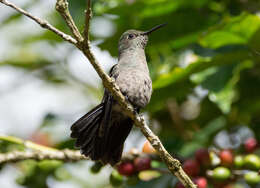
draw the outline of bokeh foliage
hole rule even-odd
[[[237,125],[245,125],[252,129],[259,141],[260,137],[260,67],[259,63],[260,57],[260,19],[258,11],[260,7],[260,2],[256,0],[198,0],[194,1],[188,0],[94,0],[93,4],[94,18],[103,18],[113,23],[115,32],[109,36],[101,37],[96,36],[94,32],[91,33],[91,40],[103,41],[97,46],[107,51],[113,56],[117,57],[117,42],[121,34],[126,30],[131,28],[146,30],[158,24],[168,22],[168,26],[152,34],[146,51],[153,83],[153,95],[150,103],[144,111],[148,112],[152,120],[156,120],[161,127],[159,136],[169,151],[183,157],[188,157],[197,149],[203,146],[208,147],[213,141],[213,136],[222,129],[232,131]],[[66,72],[59,71],[61,64],[52,61],[39,54],[34,54],[25,48],[21,53],[7,60],[0,62],[0,66],[11,66],[31,72],[37,70],[40,78],[52,84],[68,84]],[[23,37],[17,43],[18,47],[29,46],[36,42],[45,41],[53,45],[63,41],[48,30],[36,35]],[[85,0],[70,1],[70,10],[79,28],[83,31]],[[64,22],[54,10],[48,17],[55,26],[69,33],[69,31]],[[18,13],[15,13],[0,23],[1,27],[23,19]],[[29,179],[28,175],[18,182],[29,187],[36,187],[37,183],[45,186],[41,181],[25,181]],[[34,176],[42,169],[34,163],[29,175]],[[60,147],[73,147],[69,139],[66,143],[61,143]],[[53,174],[53,170],[44,173],[39,179],[45,179],[48,173]],[[26,8],[38,3],[38,0],[27,3]],[[168,178],[164,177],[161,181],[167,184]],[[101,93],[85,83],[86,87]],[[69,54],[64,54],[65,60]],[[140,187],[145,186],[141,182]],[[153,182],[146,186],[150,187]],[[174,113],[169,109],[174,109]]]

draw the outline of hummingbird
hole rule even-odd
[[[100,104],[95,107],[82,117],[75,122],[71,127],[71,137],[76,139],[75,146],[80,149],[82,154],[90,158],[95,161],[101,161],[104,165],[109,163],[112,167],[119,162],[121,158],[124,145],[124,143],[132,128],[133,124],[132,119],[127,116],[119,104],[113,97],[111,93],[106,89],[105,89],[103,98]],[[166,25],[167,24],[160,24],[147,31],[132,30],[128,30],[121,35],[118,46],[118,63],[113,66],[110,70],[109,75],[113,78],[128,102],[132,104],[137,113],[149,103],[152,93],[152,82],[150,76],[145,54],[145,50],[148,40],[148,35],[154,31]]]

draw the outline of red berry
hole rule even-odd
[[[146,170],[151,168],[151,159],[148,157],[137,157],[134,161],[134,166],[137,171],[141,171]]]
[[[248,138],[244,143],[245,150],[250,153],[255,151],[255,149],[256,149],[258,144],[256,139],[254,138]]]
[[[231,166],[233,162],[233,155],[231,150],[226,149],[221,151],[220,150],[219,156],[221,160],[221,164],[225,166]]]
[[[197,188],[207,188],[207,179],[204,177],[198,177],[193,180],[194,182],[197,186]]]
[[[183,165],[183,170],[188,174],[186,175],[193,176],[197,176],[199,174],[200,168],[200,167],[197,161],[193,159],[189,159],[185,161]]]
[[[122,163],[118,165],[117,169],[118,171],[121,175],[130,176],[134,174],[135,172],[134,165],[130,162],[122,162]]]
[[[205,166],[209,166],[210,164],[210,158],[208,150],[204,148],[200,148],[202,149],[198,149],[195,154],[196,160],[201,164]]]

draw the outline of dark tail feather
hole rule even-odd
[[[110,120],[111,114],[112,98],[108,97],[106,101],[97,106],[74,123],[71,128],[71,137],[76,139],[75,147],[79,147],[83,155],[89,156],[93,160],[101,160],[104,164],[109,163],[113,166],[120,161],[123,149],[124,143],[127,137],[131,130],[133,123],[131,119],[127,117],[122,116],[111,119]]]
[[[110,163],[112,166],[119,162],[121,158],[123,149],[124,143],[132,128],[133,124],[132,120],[129,118],[124,119],[126,120],[122,120],[118,122],[114,122],[109,131],[109,137],[107,141],[106,149],[106,153],[105,154],[101,159],[104,163]]]
[[[76,141],[75,146],[81,149],[81,150],[84,148],[91,148],[93,141],[94,141],[97,134],[98,128],[100,123],[99,122],[101,121],[104,107],[104,105],[102,102],[101,104],[97,106],[89,112],[82,117],[71,126],[71,136],[72,138],[76,138]]]
[[[100,127],[98,132],[98,136],[96,137],[95,138],[95,147],[94,151],[91,155],[90,157],[94,160],[98,160],[104,156],[106,152],[106,145],[108,137],[111,134],[109,133],[110,127],[111,113],[112,111],[113,99],[112,95],[106,94],[105,92],[104,99],[105,105],[104,110],[103,117],[100,123]]]
[[[71,137],[74,138],[78,138],[79,134],[83,132],[84,130],[84,129],[88,128],[88,126],[92,121],[90,120],[92,120],[96,117],[100,115],[103,109],[103,103],[100,104],[83,116],[78,120],[71,126],[71,132],[72,130]]]

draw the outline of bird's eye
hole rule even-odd
[[[133,34],[129,34],[128,37],[128,39],[132,39],[136,36]]]

